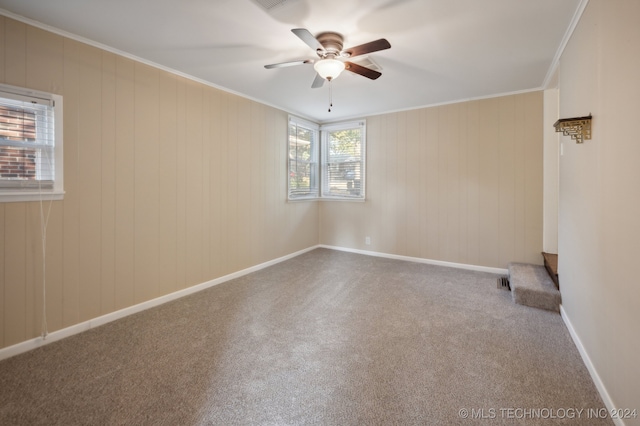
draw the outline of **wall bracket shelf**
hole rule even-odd
[[[565,136],[569,136],[578,143],[583,143],[584,140],[591,140],[591,121],[592,117],[590,114],[589,116],[572,118],[562,119],[557,120],[554,125],[556,132],[562,132]]]

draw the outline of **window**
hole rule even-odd
[[[62,140],[61,136],[62,98],[58,96],[6,85],[0,85],[0,201],[28,201],[42,199],[61,199],[63,194],[62,183]]]
[[[318,125],[296,118],[290,117],[289,123],[288,154],[288,187],[289,199],[301,199],[318,198],[318,177]]]
[[[322,197],[328,198],[359,199],[364,199],[365,165],[365,122],[347,123],[337,125],[329,125],[321,127],[322,139]]]
[[[321,126],[295,117],[290,117],[288,137],[288,195],[290,200],[309,199],[338,199],[365,200],[365,121],[353,122]]]

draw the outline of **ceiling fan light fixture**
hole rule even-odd
[[[345,63],[336,59],[328,58],[330,59],[323,59],[314,63],[314,68],[319,75],[326,80],[330,81],[338,77],[345,68]]]

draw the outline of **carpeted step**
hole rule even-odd
[[[515,303],[552,311],[559,312],[559,306],[561,302],[561,296],[559,292],[544,266],[538,265],[519,263],[512,263],[508,265],[509,277],[509,282],[513,299]]]

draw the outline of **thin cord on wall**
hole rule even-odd
[[[42,246],[42,338],[46,339],[48,334],[48,330],[46,308],[46,247],[47,227],[50,215],[53,200],[50,198],[46,216],[44,213],[42,188],[41,183],[39,179],[39,191],[40,213],[41,240]],[[51,160],[46,150],[43,150],[49,167],[51,170]]]

